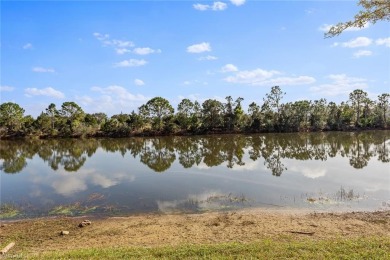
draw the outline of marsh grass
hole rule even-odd
[[[317,241],[308,239],[300,240],[296,240],[292,238],[276,239],[277,240],[267,239],[250,243],[228,243],[201,245],[185,245],[149,248],[139,247],[97,248],[92,248],[41,253],[33,256],[29,255],[26,259],[389,259],[390,255],[390,238],[375,237],[371,238],[366,238],[330,239]]]

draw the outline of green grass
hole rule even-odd
[[[374,238],[360,238],[346,239],[324,240],[317,241],[308,239],[300,240],[289,239],[280,241],[278,240],[263,240],[246,244],[242,243],[232,243],[205,245],[186,245],[150,248],[137,247],[99,248],[80,249],[67,251],[42,253],[34,256],[23,254],[27,259],[157,259],[259,259],[390,259],[390,237],[376,237]]]

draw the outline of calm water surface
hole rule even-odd
[[[0,141],[1,218],[6,219],[55,215],[117,215],[150,212],[198,212],[253,207],[261,207],[277,209],[306,209],[319,211],[372,210],[390,209],[390,131],[371,131],[358,133],[340,133],[231,135],[192,137],[137,138],[117,139],[88,139]]]

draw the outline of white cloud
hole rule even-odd
[[[359,58],[363,56],[370,56],[372,55],[372,51],[366,50],[360,50],[356,52],[352,55],[356,58]]]
[[[134,84],[138,86],[142,86],[145,85],[144,81],[143,81],[139,79],[135,79],[134,82]]]
[[[192,45],[187,47],[187,52],[192,53],[200,53],[208,51],[208,52],[212,50],[211,49],[210,43],[206,42],[202,42],[202,43]]]
[[[297,77],[283,77],[273,78],[269,80],[265,80],[265,81],[258,84],[259,85],[267,85],[272,86],[279,85],[283,86],[290,85],[302,85],[311,84],[315,82],[316,82],[315,78],[308,76],[299,76]]]
[[[211,8],[210,7],[209,5],[200,4],[198,3],[199,4],[195,4],[194,3],[193,8],[200,11],[205,11]]]
[[[275,75],[282,74],[279,72],[274,70],[268,71],[261,69],[254,69],[256,70],[246,71],[241,71],[237,72],[234,76],[230,76],[224,79],[228,82],[231,83],[235,83],[246,84],[255,85],[262,82],[267,79],[271,78]]]
[[[0,92],[10,92],[14,90],[14,87],[8,86],[0,86]]]
[[[235,65],[231,64],[227,64],[221,68],[221,72],[225,73],[228,72],[234,72],[238,71],[238,69]]]
[[[29,49],[33,49],[33,45],[30,43],[26,43],[28,44],[25,44],[22,48],[26,50]]]
[[[148,47],[143,47],[145,48],[136,48],[132,51],[136,54],[141,55],[146,55],[154,53],[161,53],[161,50],[155,50]]]
[[[62,99],[66,96],[61,92],[51,87],[47,87],[47,88],[40,89],[34,88],[29,88],[25,89],[25,95],[29,97],[34,96],[45,96]]]
[[[323,95],[330,96],[347,95],[356,89],[363,89],[368,87],[366,79],[361,78],[349,77],[345,74],[330,74],[327,78],[331,80],[331,83],[324,84],[316,86],[310,88],[310,91]]]
[[[109,46],[114,48],[117,54],[124,54],[130,52],[132,51],[127,48],[134,47],[134,43],[130,41],[126,41],[114,39],[110,39],[110,35],[108,34],[103,34],[95,32],[93,34],[97,40],[99,40],[103,45],[104,46]]]
[[[230,2],[234,5],[238,6],[242,5],[247,1],[245,0],[230,0]]]
[[[133,110],[137,110],[137,108],[146,102],[149,98],[139,94],[135,94],[131,93],[125,88],[121,86],[114,85],[103,88],[101,87],[92,87],[91,91],[101,95],[95,96],[86,96],[76,97],[77,102],[78,102],[89,112],[101,112],[103,111],[109,115],[116,114],[120,113],[122,111],[125,113],[129,113]]]
[[[50,68],[37,67],[33,67],[32,70],[33,72],[44,73],[54,73],[55,71],[54,69]]]
[[[227,8],[227,4],[217,1],[219,2],[214,2],[212,7],[211,7],[213,11],[222,11],[226,9]]]
[[[124,48],[118,48],[114,50],[116,51],[116,53],[120,55],[131,52],[131,50]]]
[[[369,28],[370,24],[368,23],[367,23],[362,27],[350,27],[344,30],[347,31],[359,31],[364,29]],[[324,32],[328,32],[332,26],[335,26],[332,24],[326,24],[326,23],[322,25],[318,28],[319,30]]]
[[[201,61],[207,60],[208,61],[215,60],[219,59],[215,56],[209,55],[208,56],[204,56],[197,59]]]
[[[390,37],[386,38],[381,38],[376,40],[376,44],[379,45],[385,45],[386,47],[390,47]]]
[[[347,42],[343,42],[341,45],[344,47],[350,48],[363,47],[371,45],[372,41],[373,43],[372,39],[365,37],[358,37],[355,39],[351,40]]]
[[[118,63],[114,64],[115,67],[134,67],[143,66],[147,64],[147,61],[142,59],[143,60],[132,59],[128,59],[130,60],[124,60]]]
[[[258,69],[247,71],[239,71],[235,65],[231,64],[226,64],[221,70],[221,72],[233,72],[233,76],[229,76],[224,79],[226,82],[240,84],[254,85],[259,86],[282,85],[300,85],[311,84],[315,82],[315,78],[308,76],[281,76],[277,77],[277,75],[283,75],[283,73],[275,70],[271,70],[269,71],[258,68]]]
[[[193,5],[193,8],[200,11],[212,10],[213,11],[222,11],[226,9],[227,8],[227,4],[219,1],[215,2],[214,1],[213,5],[212,5],[196,4]],[[241,0],[237,0],[235,1],[239,1]]]

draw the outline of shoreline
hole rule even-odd
[[[179,246],[185,244],[193,244],[198,245],[235,242],[248,243],[265,239],[283,239],[287,236],[293,239],[325,240],[339,238],[390,237],[390,210],[370,212],[347,212],[343,213],[327,212],[316,212],[280,210],[251,209],[222,212],[210,212],[198,214],[147,214],[100,218],[95,219],[88,216],[44,218],[19,220],[6,223],[2,222],[0,227],[1,247],[11,242],[17,243],[12,252],[42,253],[49,251],[57,251],[92,248],[133,247],[152,247]],[[80,222],[87,219],[91,221],[91,225],[79,227]],[[61,231],[69,231],[69,235],[61,235]]]

